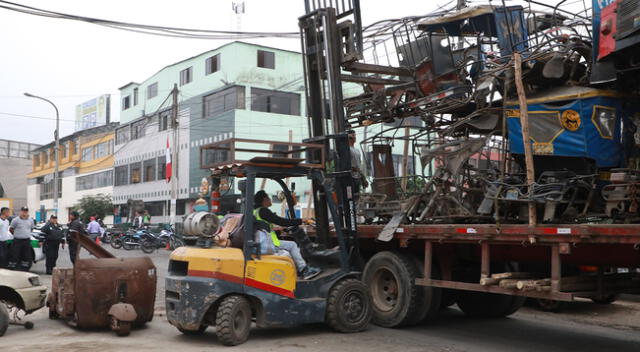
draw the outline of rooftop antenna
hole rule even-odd
[[[245,13],[246,8],[245,1],[232,1],[232,11],[234,12],[235,22],[234,31],[241,32],[242,30],[242,18]]]

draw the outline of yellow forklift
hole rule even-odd
[[[238,161],[235,155],[255,155],[261,152],[254,148],[243,149],[242,145],[257,145],[260,141],[230,139],[203,147],[203,153],[210,152],[224,155],[224,160],[201,166],[213,170],[212,181],[213,188],[218,189],[221,180],[240,179],[243,209],[241,214],[229,215],[213,236],[200,238],[195,246],[180,247],[171,254],[166,282],[166,309],[168,321],[184,334],[202,334],[208,326],[214,327],[218,338],[224,345],[237,345],[247,341],[253,321],[257,327],[288,326],[311,323],[324,322],[336,331],[348,333],[362,331],[367,327],[372,316],[371,301],[367,288],[360,280],[357,240],[351,231],[350,214],[335,199],[352,196],[335,187],[330,196],[323,196],[327,203],[320,208],[328,209],[333,221],[320,220],[318,226],[328,230],[331,225],[335,231],[331,245],[337,244],[337,250],[317,250],[307,254],[304,260],[322,269],[320,274],[308,280],[299,279],[294,261],[288,256],[260,253],[260,244],[256,237],[256,220],[253,214],[253,201],[257,179],[271,179],[281,186],[287,203],[289,217],[295,217],[294,199],[285,179],[308,178],[317,189],[313,193],[317,211],[319,194],[325,191],[324,182],[324,145],[290,143],[283,157],[275,157],[272,150],[267,157],[257,156],[245,161]],[[317,163],[303,163],[304,159],[293,158],[303,152],[316,156]],[[290,233],[300,233],[298,229],[290,229]],[[340,136],[345,144],[347,136]],[[347,204],[353,204],[352,198]]]

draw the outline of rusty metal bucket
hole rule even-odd
[[[51,318],[60,318],[68,321],[71,325],[81,328],[104,328],[114,326],[112,319],[113,315],[112,307],[122,303],[131,305],[135,311],[135,319],[124,324],[141,325],[152,320],[154,311],[157,276],[155,266],[149,257],[129,258],[116,258],[110,253],[84,236],[75,236],[75,241],[98,258],[83,259],[77,258],[74,269],[55,269],[52,278],[52,288],[47,301]]]

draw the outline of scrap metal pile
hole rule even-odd
[[[548,223],[601,222],[640,222],[639,195],[640,177],[638,158],[640,111],[636,95],[639,64],[636,42],[640,42],[633,19],[640,15],[639,1],[618,0],[605,7],[606,1],[593,1],[599,7],[591,9],[582,2],[564,0],[550,6],[530,0],[510,7],[499,1],[460,9],[442,9],[432,14],[378,22],[363,29],[364,46],[344,45],[342,68],[353,75],[343,75],[342,80],[362,84],[362,92],[343,100],[350,128],[364,127],[365,138],[361,144],[372,193],[361,193],[358,213],[368,222],[388,222],[394,217],[405,223],[519,223],[527,221],[529,204],[536,204],[538,221]],[[527,182],[522,120],[515,83],[514,56],[516,52],[522,59],[522,82],[525,88],[535,180],[532,184]],[[403,148],[401,155],[393,149]]]

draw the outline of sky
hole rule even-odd
[[[55,114],[53,108],[45,102],[23,96],[24,91],[53,100],[60,110],[60,135],[64,136],[73,132],[76,105],[102,94],[111,94],[112,104],[111,119],[119,120],[120,100],[118,88],[131,81],[142,81],[165,66],[224,44],[229,41],[159,37],[117,30],[87,23],[38,17],[0,9],[0,138],[43,144],[52,141],[55,127]],[[99,18],[147,24],[219,30],[235,30],[237,25],[232,8],[232,0],[135,0],[88,1],[84,0],[13,0],[22,4],[60,12]],[[246,0],[246,12],[241,21],[241,31],[298,32],[297,18],[304,13],[304,0]],[[363,23],[367,24],[384,19],[427,13],[436,8],[436,1],[394,0],[393,5],[385,1],[361,0]],[[300,39],[266,38],[246,41],[286,49],[300,51]]]

